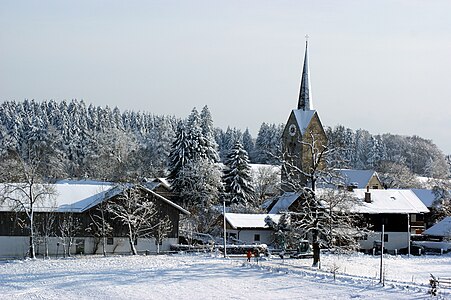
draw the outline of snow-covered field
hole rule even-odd
[[[322,255],[322,268],[319,272],[309,267],[311,260],[287,260],[273,259],[257,262],[246,263],[244,257],[218,258],[208,255],[195,255],[128,256],[94,257],[80,257],[69,259],[10,261],[0,262],[0,299],[7,299],[429,299],[427,282],[430,272],[439,276],[451,276],[451,256],[431,257],[387,257],[385,266],[387,281],[385,287],[379,285],[376,276],[379,266],[378,258],[364,255],[342,256]],[[352,275],[337,275],[336,282],[329,271],[333,266],[338,266],[338,272]],[[441,292],[441,298],[451,298],[451,290]]]

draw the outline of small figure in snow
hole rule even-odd
[[[248,250],[246,256],[247,254],[247,261],[250,262],[252,256],[252,252],[250,249]]]
[[[258,261],[260,256],[260,252],[258,248],[255,248],[254,253],[255,258],[258,265]]]

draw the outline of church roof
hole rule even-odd
[[[304,62],[302,75],[301,80],[299,98],[298,105],[298,109],[303,110],[312,110],[313,108],[311,89],[309,76],[310,70],[309,72],[308,53],[308,42],[306,39],[306,44]]]
[[[302,135],[304,135],[307,128],[316,112],[316,110],[307,110],[297,109],[292,111],[295,117],[298,124],[299,129]]]

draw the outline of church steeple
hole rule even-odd
[[[303,110],[312,110],[313,108],[312,97],[310,83],[309,75],[308,52],[308,34],[306,37],[306,44],[304,62],[302,75],[300,89],[298,105],[298,109]]]

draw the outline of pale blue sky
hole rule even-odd
[[[296,107],[302,65],[305,33],[310,35],[310,65],[314,104],[324,124],[331,126],[341,124],[354,129],[363,128],[375,133],[415,134],[433,140],[447,155],[451,153],[451,1],[226,1],[0,1],[0,101],[31,99],[42,100],[83,99],[87,104],[118,106],[121,110],[130,109],[186,117],[193,107],[209,106],[216,126],[224,128],[228,125],[244,129],[248,127],[255,136],[262,122],[285,123],[291,110]]]

